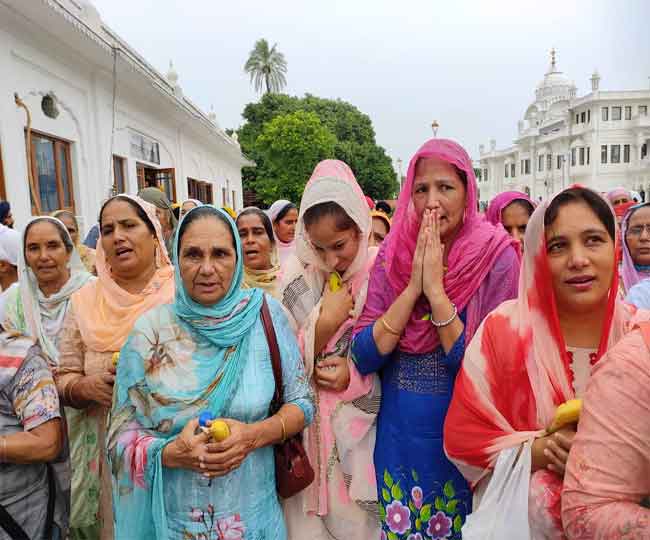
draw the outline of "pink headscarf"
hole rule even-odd
[[[650,206],[650,202],[631,206],[627,211],[622,221],[621,226],[622,263],[621,274],[625,291],[629,292],[630,289],[639,282],[650,277],[650,272],[637,266],[632,258],[629,248],[625,239],[630,220],[633,214],[641,208]]]
[[[622,196],[627,197],[631,202],[632,198],[630,191],[622,187],[617,187],[607,193],[607,198],[612,205],[614,201]]]
[[[410,161],[406,181],[400,193],[390,233],[384,242],[385,248],[386,273],[389,282],[396,294],[400,294],[406,287],[410,278],[413,255],[415,251],[421,219],[416,212],[412,200],[412,192],[417,160],[434,157],[443,160],[455,166],[465,174],[467,179],[466,194],[466,205],[463,225],[454,240],[448,255],[448,269],[444,279],[444,288],[449,298],[456,306],[459,313],[464,310],[501,254],[510,246],[514,248],[515,242],[504,230],[489,223],[477,212],[477,184],[471,160],[465,150],[456,142],[444,139],[431,139],[420,148]],[[428,310],[426,302],[420,301],[414,310],[400,341],[400,347],[408,352],[419,353],[433,351],[439,344],[438,332],[431,332],[431,322],[422,319]],[[467,338],[471,337],[480,323],[480,309],[468,309],[466,320]]]
[[[508,191],[500,194],[493,198],[485,214],[487,220],[494,225],[502,223],[502,211],[513,202],[519,200],[525,201],[531,204],[533,210],[536,206],[527,194],[517,191]]]

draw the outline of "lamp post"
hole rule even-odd
[[[400,187],[400,191],[401,191],[402,185],[402,159],[398,157],[396,161],[398,170],[398,183]]]
[[[437,133],[439,126],[439,122],[438,124],[437,120],[434,120],[431,125],[431,126],[433,133],[434,138],[437,137]]]

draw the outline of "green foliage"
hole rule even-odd
[[[253,49],[250,53],[243,70],[250,75],[250,80],[254,85],[256,91],[260,93],[264,87],[267,94],[280,92],[286,85],[287,62],[283,54],[276,49],[277,43],[270,47],[266,39],[260,39],[255,44]]]
[[[392,198],[398,189],[398,185],[391,161],[384,149],[376,144],[375,133],[369,117],[347,102],[320,98],[309,94],[302,98],[279,94],[267,94],[257,103],[247,104],[242,115],[247,122],[238,130],[239,139],[243,152],[257,163],[257,168],[244,168],[243,177],[245,188],[256,190],[266,203],[274,202],[268,194],[273,192],[290,199],[289,193],[283,185],[267,186],[263,189],[264,180],[278,184],[277,180],[268,176],[266,163],[267,153],[260,148],[260,138],[266,126],[276,118],[301,111],[316,115],[322,124],[335,138],[335,146],[332,154],[328,156],[343,160],[350,166],[365,193],[376,199]],[[302,181],[302,188],[311,174],[314,164]],[[288,162],[284,168],[293,166]],[[299,202],[299,196],[294,201]]]
[[[318,161],[334,157],[336,138],[321,122],[316,114],[298,110],[295,113],[280,115],[264,125],[263,131],[255,143],[256,151],[261,161],[256,172],[256,177],[249,184],[266,203],[282,198],[296,201],[300,199],[305,183]]]

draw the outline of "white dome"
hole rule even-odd
[[[166,77],[168,81],[172,86],[176,86],[178,82],[179,77],[178,74],[174,68],[172,61],[170,61],[169,68],[168,73],[167,71]]]
[[[537,101],[543,110],[547,110],[552,103],[562,100],[569,100],[575,97],[577,89],[574,83],[557,68],[556,61],[555,50],[551,50],[551,62],[549,68],[542,81],[538,84],[535,92]]]

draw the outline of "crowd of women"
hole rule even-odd
[[[106,200],[85,246],[73,213],[65,211],[33,218],[17,232],[9,222],[0,229],[0,538],[246,540],[650,539],[650,311],[650,208],[650,203],[636,204],[624,189],[604,195],[575,185],[538,204],[522,193],[508,192],[495,197],[485,215],[478,213],[477,183],[469,156],[456,142],[433,138],[414,154],[395,208],[368,200],[346,163],[327,159],[316,166],[298,205],[281,199],[265,211],[248,207],[238,214],[190,199],[175,208],[156,187]],[[313,480],[286,499],[278,496],[280,448],[290,439],[305,455],[296,476],[313,469]],[[558,424],[563,404],[582,400],[582,413]],[[226,436],[215,439],[210,430],[221,419]]]

